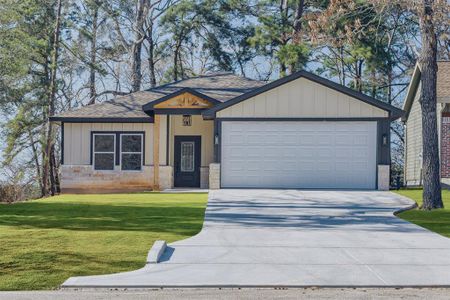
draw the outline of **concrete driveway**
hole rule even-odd
[[[441,285],[450,286],[450,240],[417,226],[401,220],[393,215],[393,211],[410,206],[412,201],[389,192],[366,191],[310,191],[288,190],[219,190],[210,192],[204,227],[198,235],[188,239],[170,244],[159,264],[150,264],[140,270],[118,274],[69,278],[62,287],[182,287],[227,286],[287,286],[436,286]]]

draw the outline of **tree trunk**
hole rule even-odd
[[[304,8],[304,0],[297,0],[297,6],[295,12],[293,27],[293,29],[292,40],[293,44],[299,44],[301,40],[301,32],[302,26],[301,22],[303,14]]]
[[[292,44],[297,45],[301,44],[301,38],[302,22],[301,24],[304,8],[304,0],[297,0],[297,5],[295,10],[293,26],[292,37]],[[292,74],[297,71],[296,68],[296,63],[292,63],[289,67],[291,75]]]
[[[42,180],[43,184],[43,190],[46,196],[48,193],[48,189],[49,177],[53,177],[53,173],[50,168],[51,152],[54,137],[53,130],[53,125],[48,118],[55,113],[56,83],[57,64],[59,51],[60,35],[61,15],[61,11],[62,5],[61,0],[58,0],[56,9],[57,11],[55,23],[55,27],[53,41],[51,72],[50,86],[49,87],[47,108],[46,109],[47,127],[46,138],[45,151],[43,161],[43,176]],[[50,190],[54,191],[54,179]]]
[[[180,75],[180,79],[184,79],[186,78],[186,74],[184,68],[183,60],[181,58],[181,54],[179,51],[178,57],[179,55],[179,60],[178,64],[180,68],[180,73],[179,71]]]
[[[181,50],[181,38],[180,38],[175,47],[174,55],[174,59],[173,64],[174,62],[173,69],[173,80],[176,81],[178,80],[179,76],[179,69],[178,71],[179,65],[177,64],[181,63],[181,59],[179,59],[180,54],[179,53]]]
[[[57,170],[55,170],[56,166],[55,165],[55,157],[54,144],[52,143],[51,145],[49,157],[49,164],[50,184],[50,195],[53,196],[56,194],[56,176]]]
[[[390,104],[392,104],[392,87],[391,83],[393,82],[393,71],[392,64],[393,63],[389,62],[388,67],[388,72],[387,76],[388,82],[388,91],[387,96],[389,105]]]
[[[142,79],[142,73],[141,68],[142,62],[141,55],[142,49],[142,45],[145,35],[143,31],[143,26],[145,17],[145,13],[146,0],[138,0],[137,8],[136,12],[135,29],[134,27],[135,33],[135,39],[132,46],[132,77],[131,75],[132,83],[132,91],[135,92],[140,90]]]
[[[88,104],[94,104],[96,101],[96,82],[95,84],[96,76],[96,67],[95,69],[97,55],[96,50],[97,52],[97,41],[98,19],[98,7],[99,6],[95,5],[93,15],[92,32],[92,36],[90,54],[90,78],[89,83],[90,95],[90,99]]]
[[[132,78],[132,91],[135,92],[140,90],[141,83],[142,79],[141,66],[141,57],[142,43],[134,43],[132,47]]]
[[[443,204],[441,195],[440,174],[438,144],[437,119],[437,90],[437,40],[433,20],[433,0],[423,0],[423,11],[420,15],[419,20],[421,33],[422,47],[419,63],[421,67],[421,98],[420,102],[422,111],[423,160],[422,164],[423,184],[423,204],[422,208],[428,210],[438,208],[442,208]]]
[[[286,64],[284,62],[280,61],[280,78],[284,77],[287,75],[287,71],[286,73],[287,69]]]
[[[153,30],[153,24],[151,23],[148,27],[146,36],[148,44],[149,44],[148,57],[149,73],[150,81],[150,85],[152,88],[156,87],[155,63],[154,53],[154,49]]]
[[[36,176],[38,180],[39,186],[41,193],[41,197],[45,197],[45,193],[42,184],[41,167],[39,161],[38,149],[36,148],[35,141],[32,134],[30,130],[28,130],[28,134],[30,141],[33,157],[34,162],[36,170]]]
[[[52,154],[51,157],[51,162],[53,169],[53,175],[54,187],[53,192],[59,194],[60,192],[60,185],[59,170],[59,166],[57,158],[56,160],[56,155],[55,146],[53,143],[51,151]]]

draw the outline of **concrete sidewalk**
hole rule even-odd
[[[450,240],[393,216],[394,211],[411,205],[412,201],[389,192],[367,191],[309,191],[287,190],[221,190],[210,192],[204,226],[199,234],[191,238],[170,244],[162,257],[162,263],[148,265],[140,270],[118,274],[69,278],[62,287],[254,287],[361,286],[368,287],[381,286],[450,286]]]
[[[408,288],[404,289],[382,288],[356,289],[350,288],[346,289],[338,288],[306,288],[284,289],[217,289],[209,288],[207,289],[149,289],[115,290],[94,289],[71,291],[73,290],[45,291],[29,291],[7,292],[0,292],[0,300],[77,300],[81,299],[86,300],[109,300],[113,299],[134,300],[140,300],[157,299],[161,300],[184,299],[191,299],[206,300],[215,299],[220,300],[233,299],[281,299],[285,300],[290,299],[344,299],[348,300],[359,299],[380,299],[384,300],[389,299],[420,299],[449,300],[450,289],[439,288],[431,289],[424,288],[420,289],[414,289]]]

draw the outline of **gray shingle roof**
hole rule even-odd
[[[64,112],[53,117],[52,120],[60,120],[68,118],[80,119],[119,118],[150,118],[142,109],[142,105],[146,104],[178,91],[184,88],[190,88],[207,96],[215,99],[221,102],[227,101],[249,91],[261,86],[265,84],[265,82],[253,80],[229,73],[220,73],[190,78],[163,85],[149,90],[136,92],[123,96],[116,97],[115,99],[95,104]]]

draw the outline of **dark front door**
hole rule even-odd
[[[175,174],[174,183],[175,187],[200,187],[200,175],[201,153],[201,136],[175,136],[174,153],[174,160]]]

